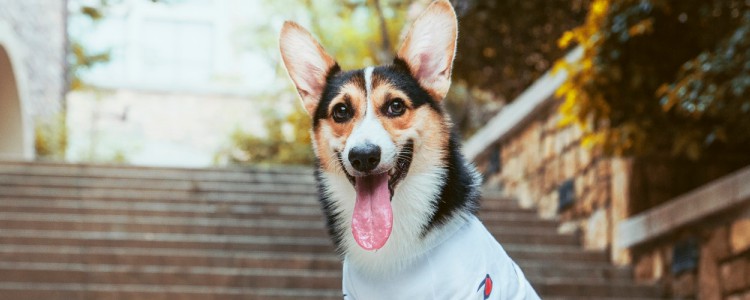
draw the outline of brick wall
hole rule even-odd
[[[22,49],[22,53],[16,53],[10,54],[22,56],[26,87],[27,102],[25,105],[31,118],[46,117],[57,113],[63,107],[63,98],[66,91],[66,78],[65,74],[67,1],[31,0],[0,0],[0,25],[10,29],[12,37],[0,37],[0,42],[12,40],[16,41],[15,48]]]

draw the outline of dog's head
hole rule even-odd
[[[450,122],[440,106],[450,86],[452,64],[456,48],[457,26],[455,12],[448,1],[443,0],[432,3],[412,25],[393,64],[343,72],[336,62],[305,29],[292,22],[285,23],[280,35],[280,48],[284,64],[301,98],[305,109],[313,118],[312,140],[321,171],[333,176],[344,177],[354,196],[341,206],[352,206],[339,210],[351,214],[351,227],[355,241],[364,249],[370,250],[382,248],[391,234],[393,219],[391,201],[400,193],[408,193],[400,186],[410,175],[431,173],[435,178],[435,168],[443,166],[449,137]]]

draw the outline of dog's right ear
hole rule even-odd
[[[329,55],[325,51],[309,32],[296,23],[290,21],[286,21],[281,30],[279,43],[282,60],[287,72],[294,83],[306,110],[310,115],[314,115],[316,109],[326,83],[326,78],[328,74],[337,65],[334,59]]]

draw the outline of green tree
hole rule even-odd
[[[81,78],[82,73],[99,64],[105,63],[110,61],[110,50],[100,51],[92,51],[86,48],[78,35],[68,31],[68,36],[70,41],[69,46],[68,68],[69,74],[70,90],[77,90],[90,88]],[[69,17],[71,21],[84,22],[94,26],[100,22],[105,16],[107,8],[112,5],[112,1],[104,0],[99,0],[99,2],[94,2],[90,4],[79,1],[74,1],[70,7]]]

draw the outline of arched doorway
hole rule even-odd
[[[16,78],[14,74],[13,67],[10,56],[4,47],[0,44],[0,159],[21,159],[28,158],[29,153],[27,153],[26,141],[24,137],[25,131],[21,106],[21,101]]]

